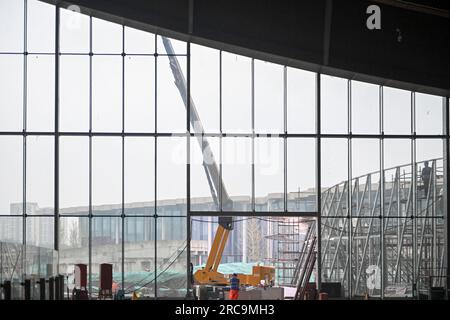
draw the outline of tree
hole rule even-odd
[[[76,221],[72,222],[71,227],[69,233],[69,246],[72,247],[78,247],[79,245],[79,239],[78,226],[76,222],[74,222]]]

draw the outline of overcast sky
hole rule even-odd
[[[157,88],[155,92],[155,57],[127,56],[125,60],[125,129],[129,132],[155,132],[155,95],[157,96],[158,132],[184,133],[186,128],[186,109],[175,85],[168,58],[161,56],[157,59]],[[54,56],[34,53],[54,53],[54,7],[35,0],[28,0],[27,51],[31,53],[27,60],[27,131],[54,131]],[[222,56],[222,130],[226,133],[251,133],[251,58],[224,52]],[[122,131],[122,56],[95,55],[92,67],[92,125],[95,132],[107,131],[118,132]],[[87,131],[89,127],[89,57],[85,55],[67,55],[60,58],[60,131]],[[215,133],[219,131],[220,84],[219,69],[219,51],[195,45],[191,45],[191,93],[206,132]],[[283,66],[255,60],[255,132],[260,133],[280,133],[284,132],[283,107]],[[61,137],[60,142],[60,207],[88,206],[88,137]],[[92,157],[93,179],[93,205],[121,203],[122,141],[120,137],[95,137],[93,141]],[[154,138],[127,138],[125,145],[125,202],[154,201]],[[27,140],[27,201],[38,202],[40,207],[51,207],[53,203],[53,184],[54,138],[29,136]],[[0,54],[0,131],[23,131],[23,55]],[[287,67],[287,127],[289,133],[315,133],[315,74]],[[158,199],[184,198],[186,194],[185,138],[158,138]],[[283,140],[278,138],[257,138],[255,142],[255,196],[283,191]],[[223,180],[230,195],[251,195],[251,138],[223,138]],[[0,213],[9,213],[9,203],[22,201],[22,137],[0,136]],[[322,75],[322,133],[346,133],[348,128],[347,117],[348,80]],[[314,188],[315,139],[293,139],[288,139],[288,192]],[[379,133],[379,100],[378,86],[357,82],[352,82],[352,133]],[[23,52],[23,5],[21,0],[0,0],[0,52]],[[384,131],[388,134],[410,134],[410,92],[396,89],[384,88]],[[347,139],[322,139],[322,186],[331,186],[347,178]],[[61,16],[61,52],[66,53],[89,53],[89,18],[63,9]],[[442,98],[418,93],[416,99],[416,130],[418,134],[442,134]],[[353,177],[379,170],[379,141],[375,139],[354,139],[352,145]],[[93,18],[93,53],[122,53],[122,27]],[[193,197],[211,196],[201,163],[202,157],[197,142],[192,139],[191,193]],[[410,163],[410,140],[385,140],[385,168]],[[128,53],[155,53],[154,35],[126,28],[124,49]],[[417,140],[417,161],[442,156],[442,142],[438,140]],[[219,160],[219,138],[208,138],[215,158]],[[177,54],[186,54],[186,43],[178,41],[172,41]],[[178,59],[186,76],[186,57],[180,55]],[[166,53],[158,36],[157,43],[159,53]]]

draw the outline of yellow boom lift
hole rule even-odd
[[[233,204],[219,175],[219,171],[209,144],[207,138],[203,135],[204,130],[195,106],[194,102],[191,97],[188,106],[186,81],[182,72],[171,43],[169,39],[162,37],[164,47],[168,55],[172,72],[175,80],[175,84],[179,91],[187,111],[190,106],[190,121],[195,133],[204,158],[208,153],[208,161],[203,161],[203,165],[212,196],[217,207],[219,207],[219,203],[218,199],[221,198],[223,211],[227,212],[231,211]],[[219,216],[219,224],[215,236],[205,267],[195,272],[194,277],[196,283],[202,285],[229,285],[230,275],[221,274],[218,270],[227,241],[230,232],[233,228],[233,217]],[[258,286],[263,279],[266,285],[272,284],[275,277],[275,271],[274,267],[268,266],[253,266],[252,270],[252,274],[238,274],[241,285]]]

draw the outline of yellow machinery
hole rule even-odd
[[[230,275],[225,275],[217,271],[219,266],[229,233],[232,227],[231,223],[225,226],[220,223],[217,229],[215,238],[210,251],[206,264],[204,268],[196,271],[194,275],[194,278],[197,283],[203,285],[228,285],[229,283]],[[252,274],[237,274],[241,285],[258,286],[263,280],[266,285],[272,284],[275,277],[275,268],[270,266],[253,266],[252,270]]]
[[[202,133],[205,132],[194,102],[191,97],[188,105],[187,96],[187,86],[186,81],[170,41],[168,38],[162,37],[163,44],[169,57],[170,65],[174,78],[174,82],[180,93],[186,108],[190,114],[190,121],[192,126],[195,131],[197,139],[203,155],[208,154],[208,161],[203,161],[203,165],[212,196],[216,205],[219,206],[219,199],[221,199],[224,212],[229,211],[232,206],[232,202],[228,194],[220,176],[218,167],[207,139]],[[219,266],[229,233],[233,228],[233,222],[232,217],[222,217],[219,217],[219,224],[205,268],[197,271],[194,276],[194,280],[201,285],[228,285],[230,276],[222,274],[217,271]],[[260,284],[263,279],[267,285],[272,283],[275,276],[275,268],[266,266],[254,266],[251,275],[238,274],[241,284],[255,286]]]

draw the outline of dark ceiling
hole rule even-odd
[[[404,2],[419,5],[443,10],[450,11],[450,1],[446,0],[408,0],[404,1],[401,2]]]
[[[63,7],[73,3],[79,5],[85,13],[101,18],[179,39],[185,40],[274,62],[324,73],[412,90],[450,96],[450,20],[448,10],[450,6],[448,1],[428,0],[401,1],[387,0],[370,1],[360,0],[245,0],[71,0],[58,2]],[[381,7],[381,30],[369,30],[366,26],[367,15],[366,10],[372,3]],[[53,4],[58,0],[42,0]],[[429,7],[439,8],[434,13]]]

